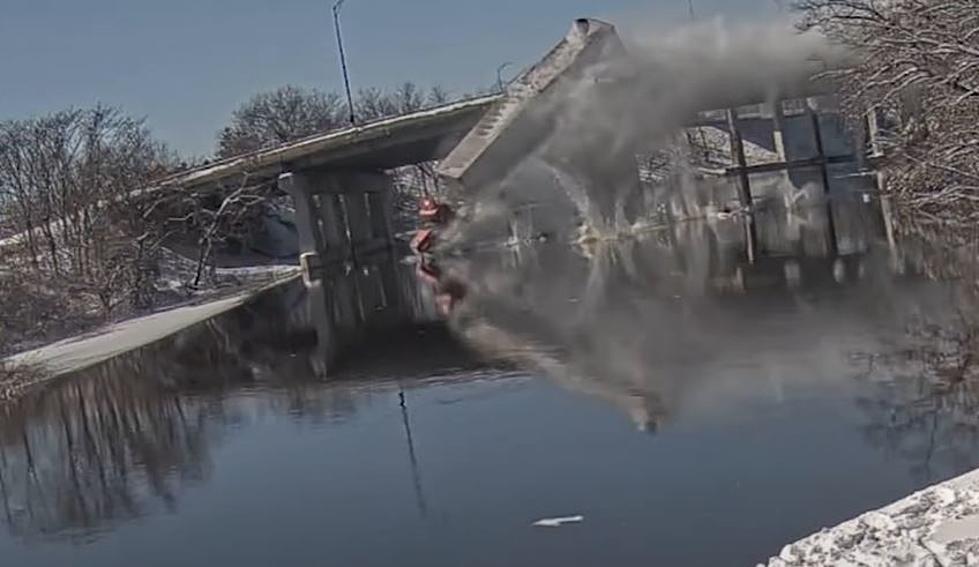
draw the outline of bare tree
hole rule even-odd
[[[427,106],[439,106],[448,103],[451,99],[450,93],[443,87],[439,85],[435,85],[430,88],[427,98]]]
[[[233,112],[230,125],[220,132],[218,142],[218,155],[223,157],[245,153],[276,145],[338,127],[344,123],[342,115],[342,100],[337,94],[287,85],[275,90],[255,95]]]
[[[378,88],[372,87],[370,88],[360,89],[357,94],[357,99],[355,103],[355,111],[359,121],[370,121],[398,114],[398,106],[392,98]]]
[[[236,186],[222,187],[215,191],[185,194],[178,203],[170,205],[171,214],[177,215],[168,218],[168,224],[183,233],[197,235],[198,253],[193,278],[189,283],[192,289],[202,286],[206,268],[215,268],[215,253],[218,248],[233,241],[242,242],[256,229],[261,221],[262,207],[266,206],[278,190],[274,184],[264,183],[252,183],[246,172]]]
[[[12,267],[21,278],[28,274],[37,281],[23,289],[57,288],[77,300],[94,299],[106,316],[126,298],[137,304],[145,295],[145,274],[159,240],[159,227],[153,224],[147,210],[153,203],[133,193],[167,171],[174,160],[166,148],[153,139],[142,121],[124,115],[117,109],[100,106],[86,110],[72,109],[33,119],[0,123],[0,216],[13,233],[22,235],[0,249],[6,266]]]
[[[425,107],[426,103],[424,95],[415,83],[409,81],[400,85],[393,93],[393,97],[398,114],[406,114],[417,111]]]
[[[802,28],[818,30],[831,40],[849,49],[854,56],[849,66],[826,73],[838,81],[849,118],[856,124],[868,120],[877,124],[881,136],[870,141],[886,154],[887,190],[920,221],[938,222],[949,227],[966,227],[979,220],[979,160],[976,156],[979,149],[979,11],[975,0],[804,0],[795,4],[803,15]]]
[[[272,91],[257,94],[239,107],[232,115],[231,123],[218,134],[218,156],[223,157],[237,155],[288,142],[300,138],[346,126],[342,99],[338,94],[288,85]],[[411,112],[448,102],[448,92],[440,86],[432,87],[427,94],[415,83],[407,81],[391,92],[372,87],[358,90],[355,104],[355,113],[358,120],[364,122]]]
[[[375,87],[360,89],[355,103],[357,118],[362,121],[369,121],[413,112],[447,103],[451,98],[447,90],[438,85],[431,87],[427,94],[414,82],[406,81],[391,92],[386,92]]]

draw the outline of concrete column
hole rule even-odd
[[[393,236],[391,226],[391,219],[393,215],[392,193],[393,187],[391,189],[368,193],[367,196],[372,228],[372,236],[376,239],[381,239],[389,243],[392,241]]]
[[[327,375],[334,364],[339,348],[339,340],[338,329],[334,322],[333,307],[332,286],[325,285],[320,280],[317,284],[307,290],[308,305],[311,317],[314,322],[317,334],[317,359],[314,365],[318,374]]]
[[[312,183],[308,175],[301,173],[290,172],[281,174],[278,180],[279,189],[291,195],[294,205],[300,252],[300,264],[303,270],[303,279],[306,286],[311,287],[323,277],[325,272],[325,260],[323,256],[325,245],[321,229],[319,214],[315,200]]]
[[[342,197],[347,220],[348,233],[352,250],[355,255],[370,243],[372,237],[370,220],[365,191],[349,190],[343,193]]]
[[[392,237],[391,220],[393,209],[391,202],[393,183],[386,173],[374,171],[346,171],[333,173],[335,190],[343,195],[350,245],[352,250],[361,256],[389,248]]]
[[[878,172],[877,177],[877,186],[880,203],[880,211],[886,240],[887,240],[892,272],[899,273],[903,273],[900,251],[897,244],[896,231],[894,220],[893,209],[890,196],[883,193],[886,187],[886,175],[882,172]]]
[[[319,221],[315,204],[313,198],[313,193],[309,176],[302,173],[287,172],[280,175],[278,179],[278,188],[290,195],[293,201],[296,213],[296,221],[299,238],[300,252],[305,253],[309,252],[318,253],[323,247],[323,240],[319,228]]]
[[[319,372],[326,374],[336,358],[338,338],[332,315],[333,307],[330,286],[324,283],[326,268],[322,255],[326,248],[322,230],[320,211],[317,207],[313,189],[315,185],[308,174],[291,172],[280,175],[278,180],[279,188],[292,196],[296,213],[296,222],[300,243],[301,263],[303,267],[303,278],[307,288],[309,314],[316,328],[318,347],[316,366]]]
[[[827,158],[825,152],[821,127],[816,106],[817,102],[815,98],[809,97],[806,101],[806,112],[811,121],[816,148],[817,160],[820,165],[820,171],[826,202],[827,227],[830,251],[830,256],[835,257],[838,253],[838,246],[833,207],[831,198],[830,183]]]
[[[737,117],[735,109],[729,108],[726,113],[729,133],[731,144],[732,159],[737,171],[740,202],[747,212],[745,220],[746,253],[749,264],[755,263],[758,252],[757,247],[757,235],[752,207],[752,199],[746,159],[742,137],[737,125]]]
[[[318,196],[320,230],[324,247],[323,255],[332,263],[344,262],[349,256],[350,248],[348,240],[346,222],[338,195],[330,193],[325,193]]]
[[[345,343],[355,339],[358,335],[364,319],[363,309],[356,280],[357,276],[351,271],[350,273],[340,274],[331,279],[333,296],[333,317],[334,323]]]
[[[868,114],[866,120],[867,137],[870,144],[871,158],[880,158],[883,154],[883,150],[880,139],[881,134],[880,119],[880,110],[874,107]]]
[[[405,313],[407,304],[408,303],[405,299],[400,270],[400,265],[397,258],[391,257],[388,261],[382,262],[379,266],[381,272],[382,288],[384,296],[384,302],[387,309],[391,309],[404,314],[409,318],[411,313]],[[412,281],[416,281],[414,275],[411,275]]]
[[[360,300],[365,322],[369,325],[382,322],[385,308],[382,283],[378,266],[373,264],[368,266],[363,266],[357,270],[357,286],[360,293]]]
[[[784,122],[784,109],[781,99],[775,99],[772,104],[773,108],[773,136],[774,148],[779,160],[782,162],[787,162],[787,154],[785,145]]]

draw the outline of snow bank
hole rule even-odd
[[[877,567],[896,565],[917,566],[979,565],[979,469],[963,476],[928,488],[879,510],[869,512],[833,528],[829,528],[783,548],[779,556],[771,558],[767,565],[771,567],[790,567],[836,565]]]

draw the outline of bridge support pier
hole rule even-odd
[[[385,173],[370,171],[328,171],[304,170],[280,174],[278,186],[292,197],[295,207],[300,249],[300,261],[312,316],[317,328],[322,373],[327,374],[345,349],[364,337],[370,329],[408,321],[413,314],[407,313],[397,262],[392,253],[392,182]]]
[[[389,176],[381,172],[361,171],[307,171],[281,173],[278,182],[281,189],[292,197],[295,207],[300,249],[307,286],[316,278],[316,272],[334,265],[356,261],[360,257],[389,250],[392,242],[391,220],[392,210],[391,200],[392,184]]]

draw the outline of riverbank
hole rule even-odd
[[[783,548],[778,556],[769,559],[768,567],[802,567],[832,565],[888,566],[892,565],[923,566],[979,565],[979,469],[953,479],[934,485],[878,510],[868,512],[832,528],[828,528]]]
[[[266,291],[295,280],[299,277],[299,269],[284,270],[265,282],[240,288],[229,294],[198,300],[188,304],[179,305],[148,315],[124,320],[83,334],[9,356],[0,361],[0,367],[5,369],[0,377],[0,399],[11,399],[31,387],[61,375],[84,369],[129,351],[148,345],[189,327],[236,308]]]

